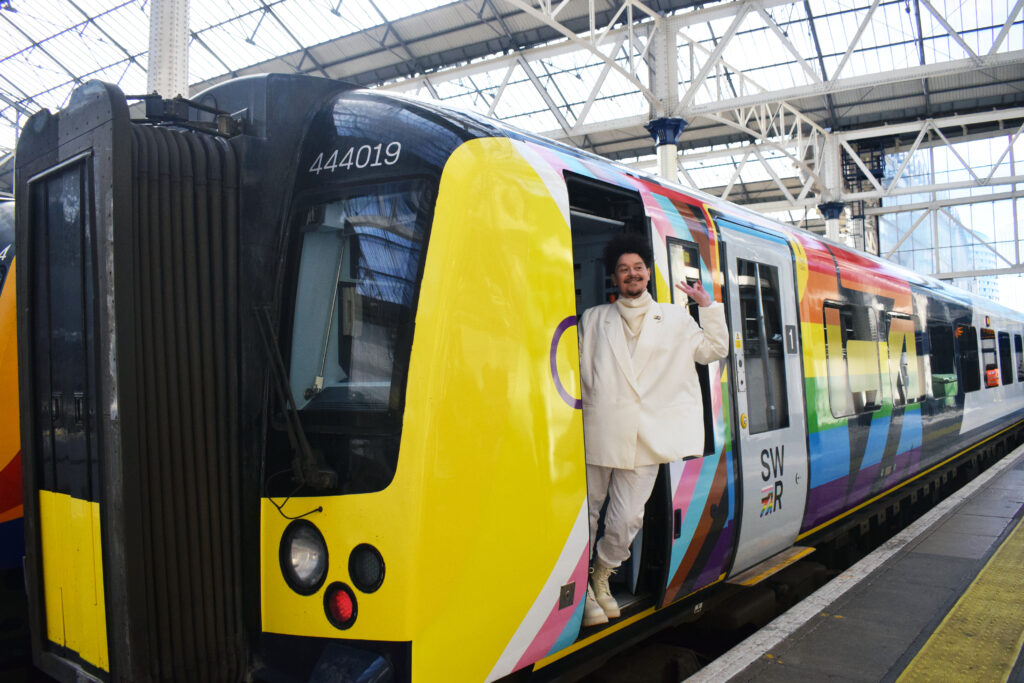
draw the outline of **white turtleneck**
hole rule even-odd
[[[616,305],[623,322],[623,326],[629,353],[633,355],[636,345],[646,314],[654,300],[646,289],[640,296],[632,299],[621,296],[616,299]]]

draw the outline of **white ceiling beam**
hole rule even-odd
[[[944,128],[970,126],[978,124],[1012,120],[1024,118],[1024,107],[1013,108],[966,114],[895,124],[887,124],[883,126],[835,133],[840,139],[847,141],[916,133],[928,125],[939,129]]]
[[[934,192],[939,192],[980,187],[999,186],[1024,183],[1024,174],[1019,174],[997,178],[984,185],[980,185],[971,180],[942,183],[933,183],[889,189],[882,195],[874,191],[843,193],[839,200],[847,203],[864,200],[874,200],[883,197],[893,197]]]
[[[692,78],[689,86],[673,113],[674,116],[683,116],[682,112],[688,111],[698,92],[707,86],[706,79],[709,73],[718,65],[723,53],[729,45],[749,11],[750,7],[748,3],[743,3],[737,11],[725,33],[719,40],[715,48],[706,59],[704,64]]]
[[[972,60],[965,59],[946,63],[911,67],[868,76],[855,77],[826,82],[827,92],[833,93],[856,90],[864,87],[890,85],[930,78],[953,75],[978,69]],[[692,123],[695,117],[726,112],[759,104],[774,103],[824,94],[820,86],[803,86],[796,88],[772,91],[695,106],[683,117]],[[953,116],[935,120],[945,122],[937,125],[970,125],[974,122],[1016,118],[1024,108],[1013,108],[1005,110]],[[626,129],[644,125],[648,120],[646,116],[634,116],[589,123],[577,132],[585,134],[596,134]],[[843,139],[853,140],[879,136],[878,130],[884,130],[890,135],[919,130],[920,122],[912,122],[904,124],[892,124],[884,127],[838,133]],[[1024,49],[982,58],[988,68],[1024,63]],[[562,136],[559,130],[540,133],[556,139]]]
[[[961,278],[972,278],[1004,275],[1024,273],[1024,265],[1016,265],[1011,267],[991,269],[984,269],[943,273],[932,273],[931,276],[937,279],[944,280],[949,280]]]
[[[1008,14],[1007,19],[992,45],[988,53],[990,55],[994,54],[999,50],[1006,38],[1017,16],[1024,7],[1024,0],[1018,0]]]
[[[828,81],[820,84],[801,85],[795,87],[768,91],[725,100],[694,105],[680,112],[684,119],[710,113],[717,113],[725,110],[774,102],[785,101],[860,89],[940,77],[1005,66],[1018,66],[1024,62],[1024,49],[1011,52],[990,55],[977,59],[964,59],[892,70],[881,73],[863,75]]]
[[[873,0],[872,4],[867,13],[859,25],[858,28],[833,75],[833,79],[837,79],[843,71],[856,46],[870,22],[879,4],[879,0]]]
[[[884,216],[889,214],[910,212],[926,210],[932,210],[943,207],[951,207],[982,203],[989,203],[1020,198],[1024,195],[1024,187],[1019,190],[980,195],[939,199],[896,205],[865,208],[864,214],[868,216]]]
[[[653,105],[657,103],[657,98],[638,77],[634,69],[627,70],[618,64],[614,57],[604,54],[599,48],[600,43],[597,38],[605,38],[611,31],[599,34],[592,15],[591,22],[591,30],[589,34],[578,34],[557,21],[554,14],[540,10],[524,0],[500,0],[555,29],[572,43],[607,63],[634,86]],[[632,22],[625,27],[618,30],[624,31],[632,37],[636,31],[636,27]],[[648,9],[647,11],[656,25],[660,17]],[[644,7],[635,0],[631,0],[629,4]],[[640,52],[645,53],[647,48],[646,44]]]

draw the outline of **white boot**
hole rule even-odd
[[[609,576],[615,572],[613,568],[604,566],[596,560],[590,570],[591,575],[590,584],[592,588],[597,602],[603,610],[608,618],[618,618],[620,615],[620,611],[617,601],[611,593],[609,586]]]
[[[586,627],[603,624],[608,622],[608,618],[604,610],[597,601],[591,587],[588,583],[583,619],[583,626]]]

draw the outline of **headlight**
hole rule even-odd
[[[304,520],[295,520],[287,527],[282,537],[280,548],[280,562],[283,575],[288,585],[299,594],[310,595],[318,590],[326,578],[328,566],[328,555],[326,545],[322,535],[312,523]]]

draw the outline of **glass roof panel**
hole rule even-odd
[[[29,114],[43,108],[60,108],[75,83],[75,79],[106,78],[119,84],[125,92],[144,92],[148,49],[150,0],[123,0],[114,4],[105,0],[4,0],[0,14],[0,45],[4,46],[0,60],[0,152],[13,147],[17,130]],[[219,2],[190,2],[190,26],[193,36],[190,44],[189,78],[192,83],[205,80],[375,26],[447,4],[451,0],[406,0],[398,4],[369,0],[226,0]],[[301,66],[310,68],[309,59]]]
[[[844,79],[966,58],[969,54],[930,9],[951,25],[976,54],[987,55],[1007,16],[1019,0],[882,0],[840,74],[836,73],[873,0],[795,0],[787,4],[734,3],[748,10],[722,54],[726,68],[710,71],[692,102],[698,105],[718,99],[754,95],[765,90],[807,87],[822,77]],[[14,143],[14,132],[37,108],[64,106],[77,76],[114,81],[129,95],[146,90],[150,0],[2,0],[0,14],[0,161]],[[386,37],[389,46],[411,37],[385,24],[447,4],[452,0],[225,0],[203,3],[191,0],[190,81],[204,81],[274,59],[274,70],[316,70],[306,49],[374,27],[370,45]],[[568,126],[594,126],[599,130],[588,138],[561,135],[559,119],[522,68],[504,60],[488,70],[456,78],[431,73],[431,84],[442,101],[468,110],[493,114],[525,130],[555,133],[578,144],[592,144],[622,156],[635,155],[637,132],[602,124],[647,117],[653,107],[631,80],[582,48],[544,56],[522,55]],[[687,160],[711,149],[689,149],[680,162],[690,183],[720,193],[731,183],[729,200],[777,202],[779,180],[795,195],[800,192],[799,172],[792,160],[760,138],[762,160],[742,141],[728,144],[732,157],[705,156],[703,161]],[[992,225],[999,252],[1008,256],[1014,237],[1006,217],[1011,201],[995,207],[962,210],[942,220],[943,253],[932,252],[933,231],[926,226],[910,235],[894,258],[925,272],[1003,265],[995,254],[955,223]],[[733,16],[682,27],[677,39],[681,97],[733,24]],[[896,189],[914,192],[886,200],[888,206],[931,200],[924,184],[969,179],[972,174],[953,156],[936,156],[934,171],[917,154]],[[977,175],[995,174],[988,188],[937,193],[942,197],[1009,191],[1002,179],[1011,176],[1009,154],[997,163],[1005,141],[956,148]],[[450,44],[428,48],[449,55],[473,41],[505,46],[502,22],[491,20],[479,27],[465,27]],[[649,55],[627,43],[613,55],[619,68],[630,70],[630,54],[641,83],[650,88]],[[880,217],[882,243],[890,246],[911,228],[915,213]],[[460,14],[488,20],[493,12],[516,12],[501,0],[462,0]],[[814,208],[781,210],[774,217],[806,227],[809,217],[820,229],[820,215]],[[1021,13],[997,51],[1024,50]],[[758,123],[751,110],[721,114],[755,129]],[[414,46],[392,50],[412,63],[428,54]],[[851,96],[838,95],[835,111],[855,108]],[[1018,170],[1024,154],[1024,136],[1019,137],[1013,155]],[[332,60],[344,58],[337,47],[312,51]],[[581,5],[559,2],[532,2],[533,7]],[[656,158],[645,151],[646,170],[656,170]],[[804,111],[825,111],[825,96]],[[429,31],[449,30],[432,16]],[[700,3],[705,10],[724,5],[726,0]],[[515,31],[523,21],[506,16],[505,22]],[[621,4],[628,0],[597,0],[602,7]],[[687,38],[700,41],[700,49],[691,54]],[[593,102],[589,102],[597,79],[603,79]],[[815,115],[819,125],[834,125],[821,114]],[[420,97],[434,97],[420,85]]]

